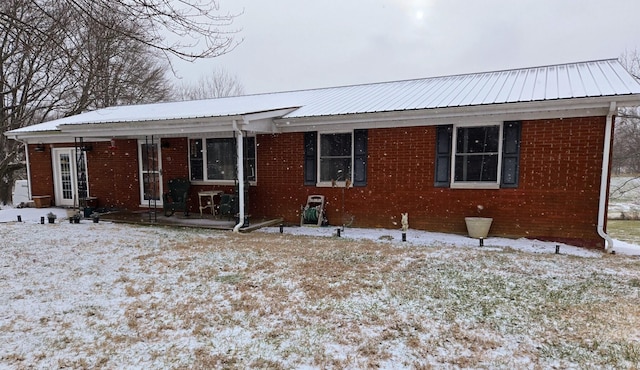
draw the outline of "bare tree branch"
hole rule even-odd
[[[144,33],[133,33],[117,28],[112,28],[121,35],[158,51],[189,61],[220,56],[231,51],[241,42],[234,37],[240,30],[231,28],[235,20],[241,14],[221,13],[218,2],[213,0],[52,0],[24,0],[40,11],[41,15],[55,21],[58,15],[50,10],[52,2],[65,9],[74,18],[82,19],[85,24],[96,23],[105,28],[111,27],[98,15],[112,13],[115,17],[141,25],[147,31]],[[7,20],[14,17],[0,5],[0,20]],[[32,27],[34,32],[42,32]]]
[[[178,100],[191,100],[215,98],[242,95],[244,91],[243,85],[237,77],[228,73],[223,69],[213,69],[209,74],[201,76],[199,80],[194,84],[182,84],[174,87],[174,97]]]

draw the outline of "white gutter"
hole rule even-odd
[[[609,111],[606,117],[605,133],[602,168],[600,189],[598,218],[597,231],[600,236],[606,241],[605,246],[605,251],[609,253],[613,253],[613,240],[604,230],[604,225],[606,220],[607,210],[607,203],[609,187],[610,156],[611,148],[611,142],[613,126],[613,116],[616,112],[617,108],[616,102],[611,102],[610,104]]]
[[[237,225],[236,224],[232,231],[237,233],[244,223],[245,216],[244,181],[244,172],[243,143],[243,132],[239,128],[236,120],[233,120],[233,129],[237,134],[236,138],[237,156],[237,175],[239,183],[238,191],[239,207],[239,221]]]

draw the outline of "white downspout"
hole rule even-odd
[[[617,109],[616,102],[611,102],[608,114],[607,114],[606,119],[604,145],[602,170],[601,177],[598,218],[597,231],[600,236],[606,241],[605,246],[605,251],[609,253],[613,252],[613,240],[604,230],[605,218],[607,214],[607,201],[609,188],[608,183],[610,167],[610,162],[611,142],[613,126],[613,116],[616,112]]]
[[[233,232],[237,233],[244,223],[245,215],[244,210],[245,210],[244,187],[244,173],[243,142],[243,133],[239,128],[236,120],[233,120],[233,129],[237,134],[236,138],[237,156],[237,175],[239,183],[238,191],[239,207],[239,223],[233,228]]]

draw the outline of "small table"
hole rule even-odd
[[[199,200],[199,207],[201,218],[203,214],[203,210],[207,208],[211,208],[211,212],[213,216],[217,213],[216,212],[214,204],[214,197],[219,195],[223,193],[222,191],[214,190],[212,191],[204,191],[198,192]],[[208,198],[204,206],[202,204],[202,198]]]

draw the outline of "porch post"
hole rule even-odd
[[[233,128],[237,133],[236,137],[237,157],[237,175],[239,183],[238,189],[239,209],[239,220],[238,224],[234,227],[233,232],[239,232],[239,230],[244,223],[245,215],[244,182],[244,163],[243,152],[244,154],[243,145],[243,135],[242,131],[238,128],[236,120],[233,120]]]

